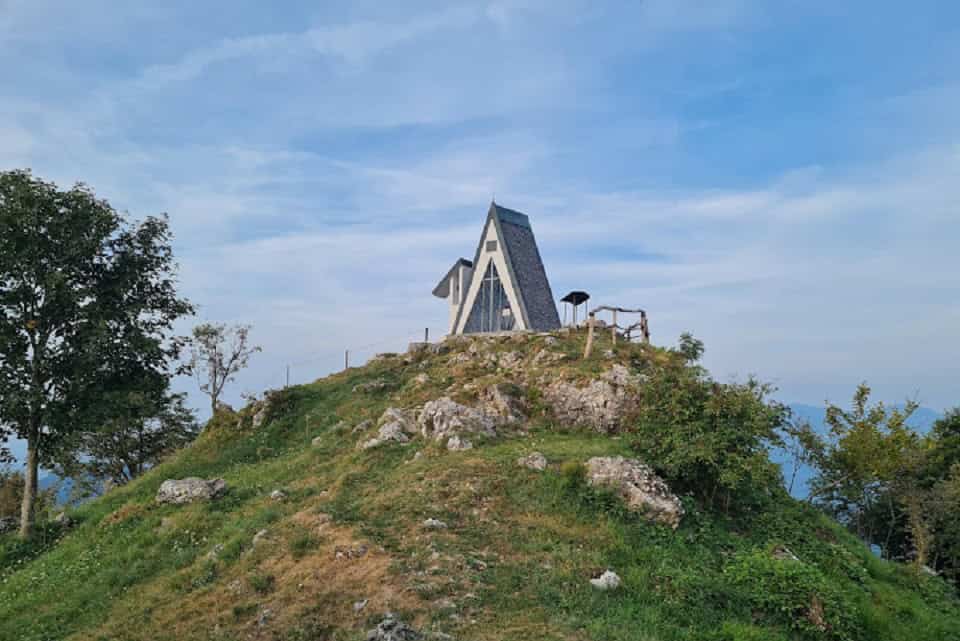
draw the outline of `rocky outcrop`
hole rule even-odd
[[[527,468],[536,471],[542,471],[546,469],[548,462],[545,456],[539,452],[534,452],[525,457],[518,458],[517,461],[518,466]]]
[[[418,641],[424,638],[423,635],[402,621],[394,613],[387,613],[384,618],[375,629],[369,631],[365,641]]]
[[[623,417],[631,412],[636,402],[635,387],[640,381],[624,365],[616,364],[598,379],[589,382],[586,386],[580,387],[565,381],[558,381],[544,387],[544,397],[550,406],[554,418],[561,423],[590,428],[602,433],[613,433],[620,429]]]
[[[376,436],[360,444],[359,448],[364,450],[374,448],[389,442],[408,443],[411,435],[415,433],[415,424],[412,412],[392,407],[386,410],[378,421],[379,428]]]
[[[423,436],[444,443],[449,447],[452,439],[455,448],[463,449],[463,439],[468,435],[495,436],[498,418],[478,409],[460,404],[446,396],[426,403],[418,416],[417,423]]]
[[[196,501],[212,500],[224,494],[227,488],[225,481],[220,478],[209,480],[193,477],[182,479],[167,479],[161,485],[156,496],[156,502],[163,504],[184,504]]]
[[[480,395],[482,410],[488,414],[499,416],[505,423],[521,423],[527,420],[523,401],[519,396],[521,390],[517,386],[500,383],[484,389]]]
[[[586,464],[588,481],[591,485],[611,487],[623,498],[629,509],[643,513],[649,520],[677,529],[684,512],[682,505],[678,497],[673,494],[665,482],[648,466],[637,460],[620,457],[595,457],[588,460]]]
[[[595,588],[606,591],[618,588],[621,584],[621,578],[614,572],[610,570],[607,570],[598,577],[590,580],[590,582]]]

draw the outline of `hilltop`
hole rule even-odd
[[[362,639],[379,626],[376,638],[654,640],[942,640],[960,638],[960,606],[953,588],[940,579],[878,558],[840,526],[778,487],[720,505],[702,499],[691,479],[659,477],[670,466],[643,447],[635,418],[669,382],[657,373],[692,367],[677,351],[604,340],[585,361],[582,332],[458,338],[386,356],[309,384],[271,392],[239,411],[221,411],[192,445],[135,481],[74,510],[69,524],[47,524],[38,539],[28,544],[0,537],[0,640]],[[226,489],[209,499],[184,504],[158,503],[157,494],[165,480],[190,478],[223,479]],[[626,486],[593,482],[635,458]]]

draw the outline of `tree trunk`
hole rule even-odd
[[[35,507],[38,485],[38,432],[33,432],[27,440],[27,454],[25,478],[21,508],[21,518],[19,534],[21,539],[28,539],[32,535],[35,518]]]

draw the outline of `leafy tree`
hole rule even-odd
[[[681,343],[689,348],[677,350],[673,358],[652,364],[644,372],[646,379],[641,391],[633,445],[677,486],[692,492],[707,504],[729,510],[736,498],[742,506],[771,492],[781,484],[778,470],[768,459],[770,446],[779,443],[778,431],[788,416],[786,407],[768,400],[772,387],[751,379],[744,383],[722,384],[712,380],[704,369],[694,363],[703,352],[702,343],[688,336]]]
[[[150,217],[133,224],[83,184],[64,191],[31,175],[29,171],[0,172],[0,429],[26,440],[27,452],[20,532],[23,538],[30,536],[34,522],[38,467],[64,451],[74,434],[92,429],[110,419],[114,404],[104,401],[106,391],[121,389],[150,375],[165,377],[181,345],[168,337],[175,319],[193,312],[190,304],[177,296],[167,217]]]
[[[186,368],[196,376],[200,390],[211,399],[211,415],[216,414],[220,398],[226,383],[234,381],[237,373],[247,366],[250,356],[262,350],[260,346],[249,345],[249,336],[250,326],[205,323],[194,327],[190,344],[190,360]]]
[[[0,468],[0,520],[4,520],[17,517],[19,513],[24,494],[25,480],[22,472],[5,465]],[[41,512],[45,511],[56,505],[56,497],[59,487],[55,485],[39,492],[36,499],[36,511]]]
[[[903,409],[886,407],[881,403],[869,405],[870,388],[863,382],[855,392],[850,411],[828,403],[825,419],[829,431],[826,437],[813,445],[811,456],[818,471],[812,480],[810,500],[818,503],[865,540],[879,544],[888,550],[901,516],[897,510],[894,484],[900,480],[919,444],[918,436],[906,423],[918,405],[914,401],[907,402]]]
[[[192,410],[185,405],[186,394],[150,394],[139,391],[122,392],[123,399],[114,401],[117,409],[114,416],[97,429],[81,433],[69,449],[69,455],[60,461],[59,470],[62,475],[77,479],[104,481],[119,485],[129,482],[160,462],[172,452],[190,443],[200,431]]]

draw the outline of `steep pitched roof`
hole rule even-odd
[[[432,292],[434,296],[441,298],[446,298],[449,294],[450,278],[461,266],[470,268],[474,265],[470,261],[464,258],[459,258],[439,282]]]
[[[473,265],[479,265],[484,239],[490,224],[495,224],[502,243],[502,250],[512,281],[515,285],[525,326],[536,331],[549,331],[560,327],[559,317],[545,270],[528,217],[520,212],[503,207],[492,202],[475,254]],[[466,296],[463,298],[454,327],[458,326],[465,311]]]

